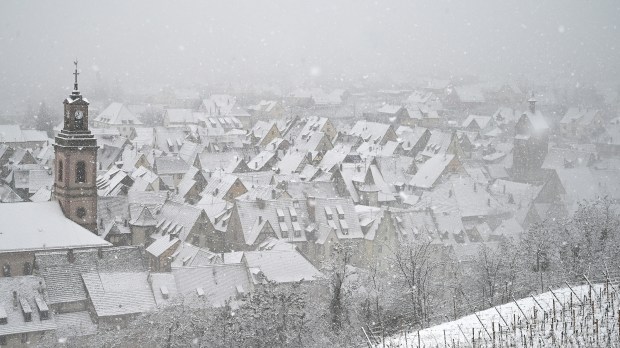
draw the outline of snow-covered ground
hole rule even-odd
[[[471,347],[473,342],[476,347],[500,347],[504,346],[529,347],[562,347],[579,346],[618,346],[618,297],[612,285],[596,284],[591,287],[587,285],[568,287],[547,292],[477,312],[454,321],[447,322],[418,331],[402,332],[386,340],[385,345],[381,343],[377,347]],[[609,288],[609,296],[605,291]]]

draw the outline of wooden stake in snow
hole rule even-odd
[[[578,297],[580,296],[576,294],[570,285],[566,280],[565,283],[571,291],[576,297],[580,302],[583,306],[583,301]]]

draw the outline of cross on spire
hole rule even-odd
[[[77,68],[78,64],[78,62],[77,57],[75,61],[74,60],[75,69],[74,73],[73,73],[75,77],[74,88],[75,91],[79,90],[78,89],[78,77],[79,73]]]

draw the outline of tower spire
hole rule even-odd
[[[536,111],[535,105],[537,101],[535,97],[535,93],[532,90],[530,99],[528,100],[529,104],[529,109],[532,114],[534,114]]]
[[[74,86],[74,91],[78,91],[78,77],[79,73],[77,68],[78,64],[78,62],[77,57],[75,61],[74,60],[75,69],[74,73],[73,73],[75,77]]]

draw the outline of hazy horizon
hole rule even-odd
[[[562,0],[493,2],[479,1],[321,1],[306,2],[272,1],[268,2],[240,1],[221,3],[194,1],[179,3],[141,0],[132,2],[110,1],[75,1],[59,3],[42,1],[1,1],[0,6],[0,112],[11,113],[28,99],[53,103],[72,87],[72,61],[78,56],[82,73],[80,79],[86,91],[93,86],[98,74],[106,82],[128,88],[146,88],[162,85],[176,86],[270,84],[288,88],[304,84],[346,85],[369,76],[384,84],[408,82],[415,76],[440,76],[472,74],[501,79],[537,78],[544,82],[567,79],[591,84],[617,80],[620,73],[619,35],[620,2],[611,0],[586,2]]]

